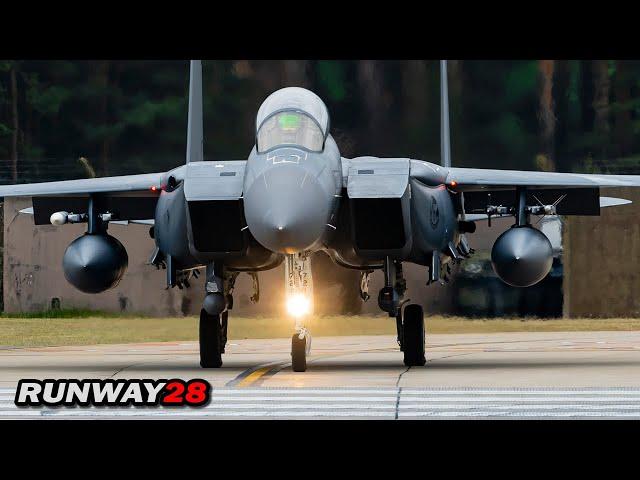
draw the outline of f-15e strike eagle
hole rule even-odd
[[[425,365],[425,336],[423,308],[418,304],[406,304],[402,262],[424,265],[426,284],[442,281],[451,264],[474,253],[464,235],[475,232],[475,221],[496,216],[513,216],[515,223],[494,242],[491,261],[498,276],[509,285],[526,288],[547,276],[552,264],[552,247],[547,237],[530,223],[531,215],[599,215],[601,207],[625,204],[629,201],[599,196],[600,186],[640,186],[640,176],[576,174],[460,168],[451,167],[446,62],[441,61],[441,165],[407,158],[343,157],[330,133],[330,117],[324,102],[309,90],[293,87],[280,89],[267,97],[258,110],[255,127],[256,140],[247,160],[204,161],[203,152],[202,62],[191,60],[186,163],[168,172],[7,186],[0,187],[0,197],[32,196],[35,225],[86,222],[88,231],[69,245],[62,260],[66,279],[82,292],[100,293],[119,284],[129,262],[124,246],[106,231],[110,222],[147,223],[156,246],[149,263],[166,268],[167,287],[184,287],[201,268],[206,270],[204,299],[200,315],[200,365],[205,368],[220,367],[226,342],[228,313],[232,308],[234,282],[241,271],[252,275],[257,289],[257,272],[274,268],[285,262],[285,287],[288,312],[296,319],[291,351],[293,371],[305,371],[311,338],[304,321],[313,311],[310,255],[322,249],[340,266],[361,271],[361,296],[368,299],[368,278],[375,269],[384,271],[384,286],[378,294],[378,306],[396,320],[399,344],[406,366]]]

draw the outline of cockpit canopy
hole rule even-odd
[[[310,117],[306,113],[288,110],[279,112],[267,118],[258,131],[257,138],[257,150],[261,153],[269,150],[277,146],[286,145],[292,145],[299,146],[314,152],[318,152],[322,151],[324,142],[324,136],[316,122]]]
[[[262,104],[257,114],[256,125],[257,132],[256,139],[258,152],[264,152],[281,145],[292,145],[299,146],[314,152],[322,151],[328,131],[329,121],[327,108],[319,97],[306,89],[295,87],[289,87],[277,91],[270,95]]]

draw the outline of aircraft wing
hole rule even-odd
[[[454,168],[448,168],[444,183],[456,191],[464,193],[465,212],[478,214],[484,213],[488,205],[514,205],[514,190],[518,187],[526,187],[528,204],[535,205],[541,203],[558,205],[557,212],[561,215],[600,215],[600,208],[628,204],[629,200],[600,197],[600,187],[640,187],[640,175],[613,175],[504,170],[465,168]]]
[[[116,213],[116,220],[123,222],[149,221],[154,218],[156,204],[163,176],[167,173],[151,173],[145,174],[120,176],[13,185],[0,186],[0,197],[32,197],[32,209],[23,209],[22,213],[34,214],[35,225],[42,225],[49,224],[51,214],[60,211],[79,213],[86,212],[88,196],[94,194],[99,195],[105,209]]]
[[[627,199],[601,196],[599,199],[599,206],[601,209],[604,208],[623,205],[631,204],[633,202]],[[465,220],[470,221],[477,221],[488,220],[488,215],[485,213],[474,213],[470,214],[466,214]],[[494,218],[513,217],[513,214],[497,214],[492,216]]]
[[[473,191],[510,189],[520,186],[525,186],[538,189],[587,188],[610,187],[640,187],[640,175],[612,175],[524,171],[465,168],[449,168],[446,180],[447,185],[455,185],[456,190],[463,191]]]
[[[87,195],[93,193],[149,192],[153,186],[160,188],[161,177],[164,173],[145,174],[107,177],[37,183],[0,186],[0,197],[33,196]]]

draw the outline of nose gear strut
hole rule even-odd
[[[295,319],[295,332],[292,337],[291,355],[292,359],[292,369],[296,372],[304,372],[307,366],[306,357],[311,348],[311,335],[305,323],[313,312],[313,286],[310,255],[305,252],[287,255],[285,263],[285,271],[287,308],[289,312]]]

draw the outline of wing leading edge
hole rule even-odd
[[[0,197],[32,197],[32,208],[21,213],[34,214],[34,224],[39,225],[49,224],[51,213],[62,211],[77,213],[86,211],[88,198],[96,194],[101,200],[101,204],[106,210],[117,213],[117,221],[151,221],[154,217],[158,195],[162,180],[166,173],[145,174],[96,178],[38,183],[0,186]]]
[[[103,193],[146,192],[151,192],[152,187],[159,188],[163,173],[150,173],[146,174],[83,179],[49,182],[0,186],[0,197],[34,196],[58,196],[82,194]]]
[[[456,190],[463,191],[498,189],[508,189],[512,187],[524,186],[539,189],[551,188],[608,187],[640,187],[640,175],[611,175],[525,171],[488,169],[458,168],[449,168],[446,178],[447,184],[456,186]]]

